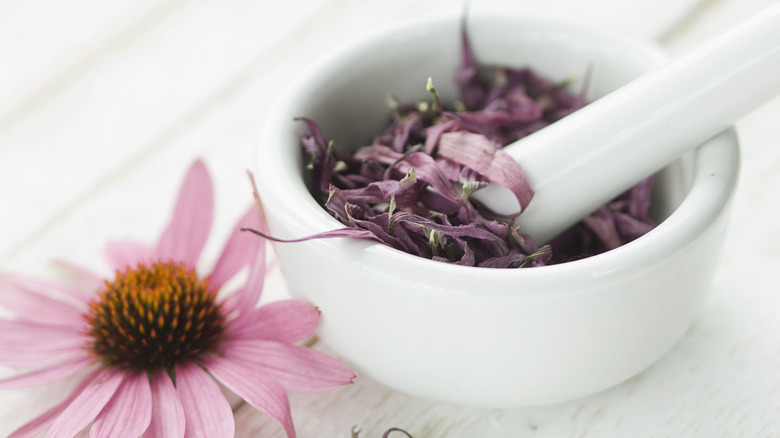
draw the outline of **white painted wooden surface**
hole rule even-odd
[[[171,202],[184,170],[195,157],[204,157],[213,174],[217,191],[216,237],[225,236],[230,225],[252,199],[244,171],[250,165],[262,123],[281,84],[321,51],[377,24],[462,5],[444,0],[359,1],[355,0],[287,0],[281,3],[252,0],[116,0],[109,2],[94,0],[0,0],[0,268],[53,278],[61,274],[50,261],[65,258],[106,271],[100,247],[108,238],[133,237],[152,242],[168,216]],[[301,437],[349,437],[353,425],[362,428],[361,438],[378,438],[388,427],[401,427],[419,437],[769,437],[780,436],[780,290],[777,277],[780,262],[780,100],[776,99],[737,124],[743,147],[743,168],[724,258],[707,303],[690,330],[668,355],[637,377],[597,395],[560,405],[500,411],[453,406],[409,397],[379,385],[359,371],[355,384],[324,394],[291,396],[293,415]],[[768,0],[543,1],[471,0],[472,8],[535,8],[583,16],[659,39],[673,52],[679,52],[775,2]],[[0,392],[0,437],[42,411],[73,383],[65,382],[33,388]],[[237,404],[238,436],[283,436],[282,429],[248,406]],[[285,296],[283,280],[274,272],[266,292],[268,300]],[[206,253],[215,257],[220,238],[214,238]],[[0,375],[10,375],[12,370],[0,368]]]

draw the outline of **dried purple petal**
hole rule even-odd
[[[330,238],[353,238],[373,240],[381,242],[373,233],[357,228],[343,228],[327,231],[313,235],[295,239],[281,239],[268,234],[260,230],[252,228],[245,227],[240,229],[241,231],[250,232],[272,241],[284,243],[294,243],[317,239]]]
[[[400,102],[389,98],[393,117],[387,129],[350,154],[336,150],[312,120],[302,118],[311,132],[300,139],[303,151],[309,158],[308,175],[312,194],[346,227],[308,238],[349,236],[370,239],[411,254],[447,263],[498,268],[514,268],[564,262],[603,252],[635,239],[655,227],[647,215],[653,178],[647,179],[590,215],[546,245],[540,248],[528,237],[482,206],[469,200],[469,195],[489,182],[503,185],[512,191],[524,210],[534,195],[519,165],[500,148],[544,127],[585,105],[584,93],[570,93],[563,84],[554,84],[527,68],[496,67],[490,83],[474,57],[464,23],[462,30],[462,63],[455,73],[455,81],[460,90],[462,102],[456,103],[457,112],[442,108],[430,79],[427,88],[433,95],[433,103]]]
[[[458,122],[455,120],[451,120],[438,123],[428,127],[426,130],[425,151],[428,155],[433,155],[434,150],[439,141],[441,135],[445,132],[458,130]]]
[[[601,241],[605,245],[607,249],[613,249],[621,245],[621,240],[615,224],[614,217],[606,206],[602,206],[589,216],[585,217],[582,221]]]
[[[385,146],[379,145],[373,145],[363,148],[357,151],[354,156],[356,159],[372,161],[388,165],[390,169],[395,169],[404,174],[412,170],[416,172],[418,179],[427,183],[433,188],[443,195],[451,199],[458,199],[459,194],[452,186],[451,182],[437,165],[431,156],[421,152],[414,152],[406,156],[396,152]]]
[[[480,69],[473,54],[466,26],[465,18],[461,25],[461,65],[456,71],[455,80],[460,89],[461,97],[464,105],[467,110],[473,110],[481,106],[486,95]]]
[[[506,153],[491,142],[483,135],[460,131],[442,134],[437,151],[439,156],[448,158],[469,168],[484,176],[493,182],[506,187],[514,194],[523,210],[527,207],[533,196],[533,192],[519,164]]]
[[[624,243],[632,241],[653,229],[655,225],[649,222],[640,220],[640,219],[629,214],[618,211],[613,213],[615,225]]]
[[[625,210],[627,214],[641,221],[645,222],[649,221],[648,213],[651,201],[650,197],[655,177],[651,176],[641,181],[633,187],[626,193],[625,197],[628,203]]]

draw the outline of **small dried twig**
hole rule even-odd
[[[413,436],[406,431],[400,428],[393,427],[384,432],[381,438],[389,438],[392,432],[399,432],[403,434],[408,438],[413,438]],[[351,438],[360,438],[359,434],[361,429],[356,425],[351,428]]]

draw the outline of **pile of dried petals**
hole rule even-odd
[[[304,154],[310,158],[307,168],[311,192],[328,211],[347,227],[318,237],[350,236],[371,239],[408,253],[435,260],[470,266],[504,268],[541,265],[564,262],[600,253],[635,239],[652,229],[655,225],[647,215],[653,178],[648,178],[580,222],[547,245],[539,247],[519,229],[510,226],[512,217],[501,217],[468,197],[489,182],[504,185],[514,193],[523,209],[531,201],[533,193],[520,168],[501,148],[558,120],[585,105],[583,94],[568,93],[565,84],[553,84],[527,68],[485,68],[477,64],[464,27],[462,34],[462,63],[454,76],[461,93],[461,101],[455,104],[456,111],[443,110],[430,81],[428,87],[433,95],[433,105],[426,102],[407,104],[392,102],[392,122],[387,130],[374,138],[371,143],[352,152],[341,151],[328,141],[314,121],[303,118],[310,131],[301,137]]]
[[[47,437],[71,437],[90,426],[90,437],[140,436],[174,438],[187,436],[232,437],[236,434],[233,412],[218,382],[282,425],[288,437],[296,437],[286,392],[322,392],[351,382],[355,375],[337,360],[296,343],[309,338],[319,323],[320,314],[317,308],[298,300],[281,300],[257,307],[266,273],[265,241],[240,233],[240,227],[265,228],[257,210],[251,207],[240,220],[209,275],[197,275],[196,264],[210,232],[213,213],[212,183],[205,166],[199,161],[192,166],[181,189],[171,222],[154,249],[132,242],[112,243],[105,251],[116,272],[113,278],[103,279],[82,269],[73,270],[94,286],[89,291],[12,274],[0,275],[0,307],[14,314],[11,319],[0,319],[0,365],[27,368],[35,370],[0,380],[0,389],[18,388],[58,380],[82,371],[86,375],[69,396],[46,412],[14,431],[9,438],[29,437],[48,429]],[[243,271],[247,280],[231,295],[224,286]]]

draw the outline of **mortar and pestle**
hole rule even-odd
[[[672,61],[656,44],[574,19],[514,12],[470,14],[467,19],[472,49],[482,64],[530,66],[538,73],[559,82],[592,66],[588,98],[594,103],[504,149],[521,164],[536,195],[517,220],[522,230],[542,243],[644,177],[657,172],[651,213],[659,225],[642,237],[608,252],[573,262],[535,268],[503,269],[464,267],[420,258],[364,239],[316,239],[298,243],[274,243],[274,249],[291,294],[318,306],[324,313],[318,336],[356,369],[393,388],[417,396],[466,405],[502,408],[556,403],[582,397],[620,383],[647,368],[671,348],[692,322],[716,272],[730,204],[738,173],[738,142],[731,124],[780,91],[780,7],[776,7]],[[263,130],[254,173],[272,236],[291,240],[342,227],[309,193],[303,177],[304,160],[299,141],[305,127],[294,117],[311,117],[339,147],[359,147],[387,126],[385,96],[393,92],[401,102],[429,99],[424,86],[428,77],[438,78],[436,88],[443,99],[454,99],[458,92],[450,79],[460,61],[460,15],[450,14],[404,22],[361,37],[307,67],[283,94]],[[473,195],[496,210],[517,211],[518,202],[501,187],[491,184]]]

